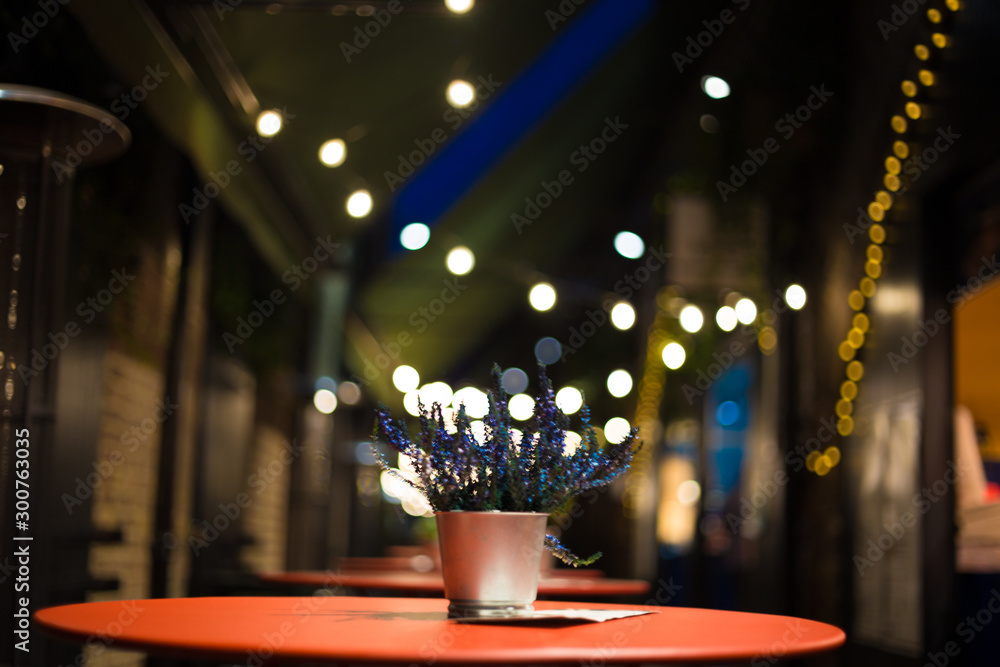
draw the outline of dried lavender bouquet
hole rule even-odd
[[[419,491],[435,512],[459,511],[554,512],[579,493],[608,484],[626,471],[640,445],[636,444],[637,428],[633,428],[621,442],[601,447],[591,424],[589,408],[585,405],[581,409],[581,442],[569,451],[566,439],[571,420],[556,406],[554,390],[543,365],[539,364],[539,394],[536,398],[533,415],[516,441],[499,367],[493,369],[494,389],[488,392],[489,411],[485,421],[485,442],[477,442],[464,406],[460,405],[454,423],[454,433],[447,428],[441,405],[435,402],[428,410],[421,402],[419,412],[420,434],[415,442],[410,439],[405,422],[393,419],[384,404],[378,407],[372,449],[381,467]],[[416,473],[415,481],[399,475],[376,448],[378,440],[383,440],[394,450],[410,458]],[[560,559],[573,566],[587,565],[595,561],[601,554],[582,559],[573,554],[553,536],[547,534],[545,544]]]

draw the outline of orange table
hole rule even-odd
[[[443,595],[443,580],[440,572],[389,571],[349,572],[293,571],[260,574],[259,578],[265,582],[332,588],[340,586],[362,590],[378,589],[412,593],[425,593]],[[650,589],[648,581],[598,577],[544,576],[539,577],[538,592],[539,596],[588,597],[642,595]]]
[[[545,625],[463,624],[446,619],[447,600],[426,598],[369,598],[320,596],[314,597],[185,598],[87,603],[47,608],[35,613],[35,622],[45,633],[74,642],[106,638],[111,646],[182,657],[233,661],[256,667],[268,661],[408,665],[413,664],[558,664],[653,663],[750,660],[797,656],[834,649],[845,642],[844,632],[834,626],[791,617],[699,609],[598,604],[574,605],[563,602],[537,602],[536,609],[579,607],[606,609],[650,609],[657,613],[599,623],[568,623]]]

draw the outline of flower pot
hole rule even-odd
[[[445,596],[449,601],[449,618],[504,617],[530,615],[533,611],[532,604],[536,597],[542,555],[545,550],[544,543],[547,514],[524,512],[472,512],[457,511],[436,513]]]

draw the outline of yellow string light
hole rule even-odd
[[[865,298],[870,298],[874,295],[876,288],[875,282],[870,278],[866,277],[861,279],[859,286],[860,291]]]
[[[863,346],[864,342],[864,332],[857,328],[852,328],[849,332],[846,341],[848,345],[854,349],[857,349]]]
[[[858,290],[852,290],[848,297],[848,303],[851,308],[856,311],[862,310],[865,304],[865,299],[863,294]]]
[[[877,202],[872,202],[868,205],[867,212],[869,217],[875,222],[880,222],[884,219],[885,213],[884,208]]]
[[[961,8],[961,4],[959,0],[946,0],[945,4],[948,9],[952,11],[959,11]]]
[[[830,464],[831,468],[837,465],[841,459],[841,453],[839,448],[835,445],[827,448],[824,452],[823,456],[827,459]]]
[[[762,352],[767,355],[773,353],[777,344],[777,335],[772,327],[767,326],[760,330],[758,337],[758,344]]]
[[[869,230],[869,237],[872,242],[876,244],[880,244],[884,242],[886,237],[885,229],[880,224],[872,224]]]
[[[821,455],[815,462],[815,473],[819,476],[824,476],[830,472],[831,468],[830,464],[827,458]]]
[[[893,198],[891,194],[883,190],[881,190],[876,193],[875,199],[883,209],[888,210],[891,208],[893,202]]]
[[[884,160],[883,190],[878,191],[873,201],[867,205],[867,213],[872,223],[869,229],[870,244],[866,250],[865,275],[859,282],[858,288],[848,294],[848,304],[855,313],[852,318],[852,326],[845,339],[838,346],[838,355],[845,363],[846,380],[840,385],[840,399],[836,402],[837,430],[842,437],[848,437],[854,431],[853,403],[859,393],[858,384],[864,376],[864,365],[855,356],[864,343],[870,324],[869,318],[863,311],[869,298],[873,298],[877,286],[875,281],[882,275],[885,253],[881,245],[886,241],[887,233],[881,223],[894,202],[894,193],[898,194],[902,186],[899,176],[902,170],[902,161],[907,159],[912,151],[910,144],[900,138],[892,141],[891,155]],[[905,102],[904,113],[890,116],[890,125],[894,133],[901,135],[909,131],[909,121],[926,117],[927,109],[914,99],[920,92],[917,82],[905,78],[900,84],[903,95],[911,100]],[[841,461],[841,450],[833,444],[822,453],[812,451],[806,460],[807,468],[820,476],[828,474]],[[937,84],[935,73],[922,67],[917,74],[916,80],[926,88]],[[943,32],[932,32],[931,43],[940,50],[951,45],[951,38]],[[928,61],[931,57],[931,49],[925,44],[915,44],[912,51],[919,61]],[[932,7],[925,12],[929,23],[936,25],[943,23],[942,11]],[[961,8],[961,0],[944,0],[948,10],[957,11]]]

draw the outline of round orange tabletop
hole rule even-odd
[[[409,664],[557,664],[662,663],[696,661],[768,660],[832,650],[845,642],[844,632],[831,625],[792,617],[674,607],[644,607],[595,603],[536,602],[535,609],[643,609],[655,613],[596,623],[502,624],[465,624],[446,619],[447,600],[432,598],[371,598],[318,596],[288,597],[179,598],[73,604],[40,610],[35,615],[36,624],[49,635],[79,643],[98,637],[116,647],[184,657],[235,661],[256,667],[271,660],[283,662]]]
[[[440,572],[386,571],[352,572],[293,571],[260,574],[259,578],[265,582],[321,587],[335,587],[340,586],[362,590],[372,590],[381,589],[401,592],[424,593],[443,595],[443,579]],[[586,597],[637,595],[645,594],[650,588],[649,582],[642,580],[618,579],[599,577],[548,576],[542,575],[538,583],[538,595],[543,596]]]

